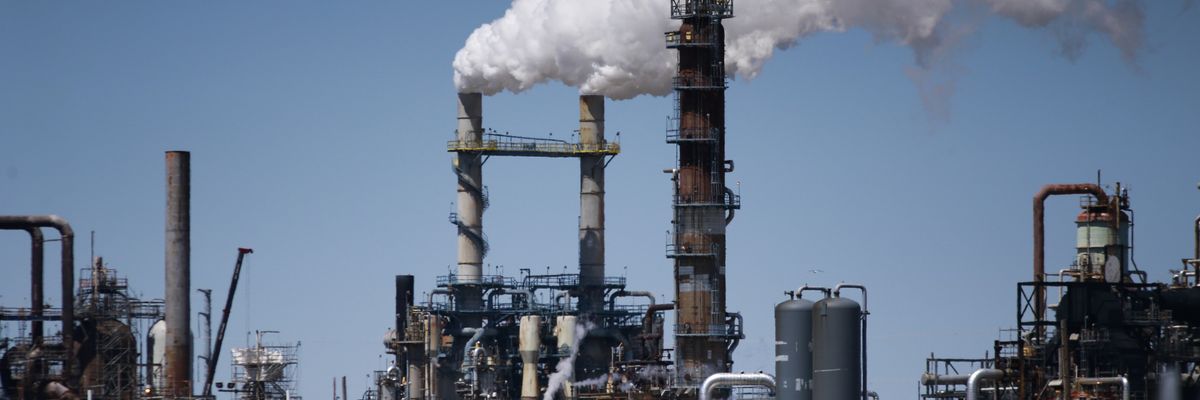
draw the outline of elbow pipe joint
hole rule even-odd
[[[833,297],[841,297],[841,293],[842,289],[857,289],[862,292],[863,302],[863,314],[865,315],[869,314],[869,310],[867,296],[867,289],[865,286],[856,284],[839,284],[834,288],[833,293]]]
[[[66,219],[56,215],[37,215],[33,216],[0,216],[0,229],[11,230],[27,230],[33,235],[32,230],[38,228],[54,228],[59,232],[61,239],[61,263],[62,315],[61,319],[63,344],[69,348],[73,347],[74,317],[74,233],[69,223]],[[69,386],[74,383],[73,356],[67,356],[64,361],[63,370],[66,377],[66,385]]]
[[[990,381],[999,379],[1005,376],[1005,372],[998,369],[993,369],[986,368],[977,370],[970,374],[967,380],[967,387],[966,400],[978,400],[979,398],[978,392],[981,384],[985,381]]]
[[[615,300],[619,297],[644,297],[649,300],[649,304],[652,308],[656,303],[656,297],[652,292],[646,291],[630,291],[621,290],[613,292],[609,295],[608,302],[611,309],[615,307]]]
[[[802,298],[803,292],[808,291],[817,291],[823,293],[825,297],[829,297],[832,292],[830,288],[824,287],[819,287],[804,285],[795,290],[794,295],[796,299]]]
[[[1123,376],[1118,377],[1086,378],[1080,378],[1075,381],[1081,385],[1096,385],[1119,384],[1122,390],[1122,400],[1130,400],[1130,391],[1129,380]],[[1069,388],[1065,388],[1062,390],[1069,390]]]
[[[776,381],[774,376],[764,373],[717,373],[710,376],[703,381],[699,393],[699,400],[711,400],[714,393],[717,389],[735,386],[758,386],[767,388],[773,396],[776,390]]]

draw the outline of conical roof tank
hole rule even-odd
[[[776,371],[778,385],[776,398],[780,400],[812,400],[811,384],[813,375],[812,352],[811,346],[814,302],[800,298],[788,300],[780,303],[775,307]]]
[[[812,342],[813,370],[812,393],[814,399],[854,399],[861,398],[861,359],[860,355],[862,309],[858,303],[849,299],[838,297],[830,297],[814,303]]]

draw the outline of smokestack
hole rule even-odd
[[[580,157],[580,200],[579,245],[580,284],[583,288],[583,294],[580,299],[580,309],[586,311],[597,311],[603,308],[603,284],[605,272],[604,219],[604,198],[605,194],[604,181],[605,164],[603,155]],[[605,104],[603,95],[581,95],[579,99],[580,117],[579,129],[580,143],[585,150],[592,149],[599,150],[605,142],[604,133]]]
[[[192,393],[192,341],[190,327],[191,318],[190,305],[190,153],[185,151],[169,151],[165,153],[167,194],[165,233],[165,296],[166,350],[164,362],[168,397],[190,397]]]
[[[522,371],[521,400],[534,400],[538,398],[539,392],[537,370],[537,365],[540,348],[540,316],[534,315],[528,315],[520,317],[519,328],[519,338],[518,348],[520,357],[522,361]]]
[[[458,288],[455,298],[460,310],[472,310],[480,308],[482,304],[482,298],[479,286],[482,275],[482,265],[487,246],[483,236],[482,215],[485,202],[484,198],[482,178],[482,160],[478,152],[461,151],[456,153],[453,166],[458,180],[457,193],[458,259],[457,283],[466,287]],[[482,93],[459,93],[457,107],[458,125],[456,139],[467,148],[475,147],[482,142]]]

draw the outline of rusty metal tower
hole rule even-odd
[[[731,353],[741,335],[741,326],[734,314],[726,312],[725,264],[726,260],[725,226],[732,220],[734,210],[740,207],[740,197],[726,186],[725,173],[733,171],[733,163],[725,158],[725,115],[724,111],[726,80],[724,65],[724,32],[722,21],[733,16],[733,0],[671,0],[671,18],[682,21],[678,31],[666,33],[667,47],[678,50],[678,69],[673,81],[675,109],[667,128],[667,142],[677,145],[677,165],[673,172],[673,229],[667,248],[667,257],[674,260],[677,304],[675,334],[677,385],[684,387],[698,386],[710,374],[731,370]]]

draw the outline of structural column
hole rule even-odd
[[[192,393],[192,340],[190,328],[191,317],[190,306],[190,153],[183,151],[168,151],[166,155],[166,187],[165,260],[165,303],[166,345],[165,363],[167,397],[190,397]]]
[[[603,155],[586,155],[580,158],[580,194],[579,249],[580,283],[582,290],[580,298],[581,311],[597,311],[603,308],[603,287],[605,271],[605,251],[604,236],[605,232],[604,199],[605,195],[604,180],[605,161]],[[599,95],[581,95],[579,99],[580,113],[579,133],[581,146],[585,151],[600,150],[605,143],[604,132],[604,97]]]

